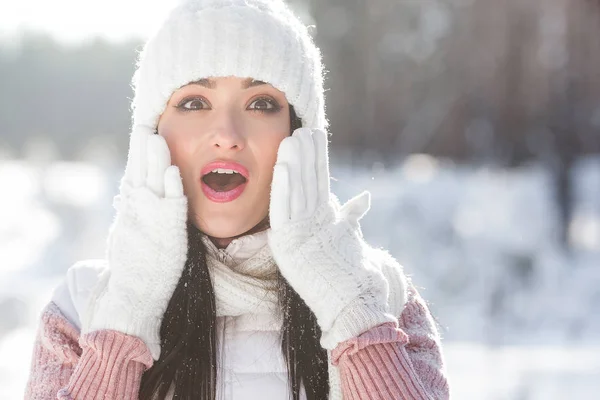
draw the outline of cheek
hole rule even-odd
[[[277,154],[280,144],[286,137],[290,136],[290,131],[289,114],[286,113],[281,115],[276,122],[272,122],[270,126],[266,129],[263,129],[258,136],[262,142],[260,146],[261,155],[265,160],[265,164],[269,164],[271,171],[277,159]]]
[[[259,151],[257,159],[258,159],[261,165],[261,169],[266,179],[270,185],[272,178],[273,168],[277,160],[277,154],[279,146],[282,140],[287,137],[287,133],[285,134],[275,134],[270,136],[259,144]]]
[[[180,166],[179,165],[181,161],[184,157],[181,151],[183,148],[181,139],[175,135],[165,134],[160,135],[164,137],[169,149],[171,157],[171,164]]]
[[[180,166],[178,165],[185,160],[185,150],[189,148],[188,143],[190,140],[190,136],[185,128],[182,124],[173,123],[173,121],[169,120],[164,123],[159,123],[158,128],[158,132],[166,141],[170,151],[172,164]]]

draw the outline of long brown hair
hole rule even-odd
[[[139,398],[143,400],[164,399],[172,384],[174,389],[174,399],[214,400],[216,396],[217,379],[216,324],[216,309],[215,296],[206,260],[206,249],[201,239],[202,233],[192,224],[188,222],[188,253],[184,270],[163,317],[160,333],[161,337],[161,356],[142,377]],[[329,385],[327,352],[320,345],[321,332],[314,314],[279,272],[278,274],[279,303],[283,319],[281,331],[281,349],[287,365],[291,396],[293,400],[299,400],[301,386],[305,389],[308,400],[328,399]],[[303,124],[290,104],[290,134]]]

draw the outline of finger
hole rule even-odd
[[[315,147],[316,167],[317,182],[318,200],[318,204],[329,201],[330,187],[329,160],[328,153],[328,140],[327,133],[324,131],[316,128],[313,132],[313,142]]]
[[[164,182],[165,198],[179,198],[184,196],[184,189],[182,180],[179,168],[174,165],[167,167],[164,173]]]
[[[141,186],[145,183],[146,171],[146,140],[148,135],[142,131],[138,130],[133,130],[130,136],[128,158],[124,178],[132,187],[136,188]]]
[[[270,211],[269,209],[270,224],[272,229],[278,229],[286,223],[290,221],[290,193],[288,167],[285,163],[278,162],[274,167],[273,174],[273,178],[271,186]]]
[[[312,130],[308,128],[297,129],[294,134],[299,140],[301,151],[300,149],[301,159],[301,179],[305,202],[305,217],[310,216],[316,209],[318,200],[317,183],[315,156],[315,147],[313,140]]]
[[[165,140],[162,136],[154,135],[147,138],[147,166],[146,186],[155,193],[158,197],[165,197],[165,192],[164,181],[165,171],[171,164],[169,149]]]
[[[278,151],[278,163],[282,162],[286,164],[288,169],[290,208],[290,217],[292,220],[302,218],[306,205],[301,177],[301,149],[298,137],[286,137],[280,144]]]

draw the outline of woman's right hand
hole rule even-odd
[[[82,333],[105,329],[115,330],[141,338],[149,348],[155,361],[160,355],[160,330],[162,318],[183,271],[187,256],[187,201],[178,167],[171,165],[169,148],[163,137],[133,130],[130,139],[130,146],[126,169],[120,185],[120,192],[113,200],[117,213],[109,232],[106,255],[109,267],[95,289],[83,319]]]

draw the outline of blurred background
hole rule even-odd
[[[600,0],[297,0],[288,2],[310,29],[325,58],[327,111],[331,126],[332,188],[343,201],[365,188],[372,192],[372,209],[361,222],[368,242],[388,249],[402,264],[428,302],[440,326],[453,398],[518,400],[593,399],[600,391]],[[0,1],[0,399],[22,398],[39,313],[69,266],[79,259],[103,257],[106,235],[113,216],[112,202],[126,160],[132,91],[129,84],[141,44],[175,1],[108,0]]]

